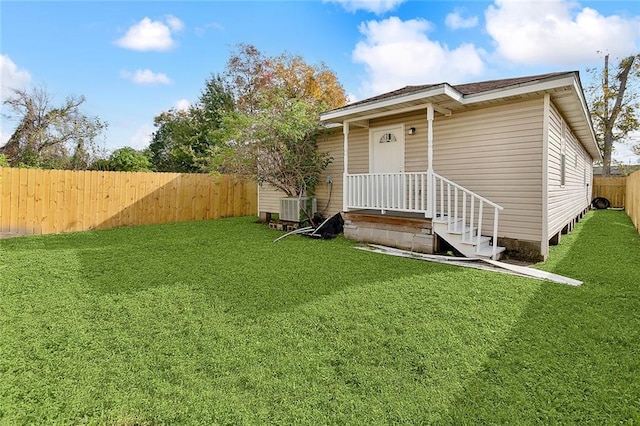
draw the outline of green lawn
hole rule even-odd
[[[292,236],[273,244],[279,234],[249,218],[130,228],[73,234],[0,240],[0,424],[102,424],[113,425],[200,424],[534,424],[632,424],[640,422],[640,238],[623,212],[601,211],[590,213],[552,254],[549,262],[539,267],[585,281],[577,288],[529,279],[353,250],[353,244],[343,239],[324,241]]]

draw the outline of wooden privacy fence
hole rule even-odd
[[[637,230],[640,232],[640,171],[637,171],[626,178],[626,192],[627,196],[625,209]]]
[[[626,177],[604,177],[594,176],[593,181],[593,198],[598,197],[602,197],[607,198],[610,202],[610,207],[616,207],[620,208],[625,207],[626,187]]]
[[[202,174],[83,171],[0,168],[0,234],[44,234],[112,228],[124,226],[165,223],[253,215],[257,214],[257,187],[255,183],[226,176],[214,177]]]

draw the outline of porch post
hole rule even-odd
[[[348,182],[347,178],[348,174],[348,144],[349,126],[349,122],[345,121],[343,124],[343,133],[344,137],[343,148],[344,151],[343,156],[343,179],[342,183],[343,189],[343,212],[348,211],[347,207],[348,195]]]
[[[428,203],[426,217],[430,218],[434,217],[435,191],[435,187],[433,175],[433,127],[434,111],[433,104],[429,103],[427,106],[427,158],[428,162],[427,175],[427,186],[428,190],[427,199]]]

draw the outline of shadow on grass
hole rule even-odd
[[[295,236],[273,243],[274,239],[282,234],[255,223],[255,218],[245,218],[142,227],[104,231],[85,237],[78,235],[71,244],[76,250],[82,265],[80,269],[85,284],[96,292],[104,294],[124,294],[150,290],[155,288],[177,286],[189,288],[228,310],[252,315],[291,308],[344,289],[402,277],[457,270],[448,266],[405,261],[387,256],[374,256],[354,250],[353,243],[340,238],[332,241],[316,240]]]
[[[622,423],[632,424],[640,421],[640,382],[637,378],[640,369],[640,238],[623,211],[599,211],[590,213],[562,243],[552,251],[549,261],[539,268],[583,280],[585,284],[578,289],[549,283],[541,287],[502,346],[487,359],[482,370],[465,385],[465,392],[451,405],[449,421],[454,424],[477,423],[607,424]]]

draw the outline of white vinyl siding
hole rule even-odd
[[[318,141],[318,147],[321,152],[328,152],[333,160],[324,172],[315,190],[315,195],[317,198],[317,206],[318,210],[324,217],[328,217],[338,212],[342,211],[343,178],[344,150],[343,148],[344,138],[341,128],[328,133]],[[332,185],[326,182],[327,175],[332,177]]]
[[[500,215],[498,236],[536,242],[541,241],[542,227],[542,215],[543,111],[543,97],[535,100],[515,103],[445,116],[436,116],[434,123],[434,171],[439,174],[504,207]]]
[[[258,186],[258,197],[259,213],[279,213],[280,205],[280,199],[286,196],[282,191],[280,191],[268,184],[263,184]]]
[[[369,129],[367,128],[359,127],[352,124],[350,127],[349,133],[348,174],[369,173]],[[342,144],[344,140],[342,134],[340,134]]]
[[[548,137],[549,144],[548,167],[548,239],[558,233],[571,221],[590,205],[590,191],[592,179],[592,160],[563,119],[552,103],[550,110]],[[564,183],[563,180],[562,171],[563,153],[564,155]]]

